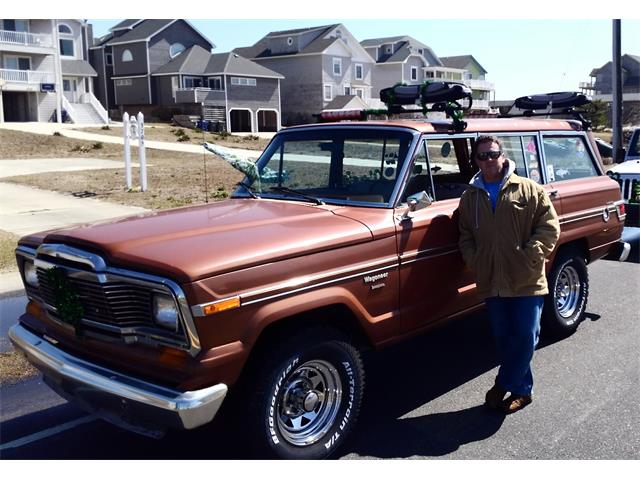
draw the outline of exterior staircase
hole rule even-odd
[[[105,123],[102,118],[91,104],[87,103],[73,103],[72,106],[75,114],[72,119],[73,122],[79,124],[103,124]]]

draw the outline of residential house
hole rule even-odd
[[[286,125],[315,122],[314,115],[326,109],[345,104],[345,98],[334,101],[338,97],[347,96],[346,104],[351,103],[355,97],[360,98],[355,103],[372,106],[372,80],[373,60],[343,24],[329,25],[282,31],[270,32],[251,47],[237,48],[234,52],[284,76],[280,84],[282,101],[282,123]]]
[[[93,79],[98,75],[88,62],[88,46],[92,37],[91,26],[82,20],[72,19],[63,20],[3,19],[0,23],[0,121],[15,122],[26,122],[69,121],[77,123],[104,123],[108,121],[106,113],[93,94]]]
[[[637,124],[640,119],[640,56],[628,54],[621,56],[621,75],[623,110],[623,123],[628,123]],[[583,93],[589,94],[595,100],[600,100],[606,103],[611,104],[613,100],[613,63],[610,61],[599,68],[595,68],[590,72],[590,82],[581,82],[579,86]]]
[[[490,103],[495,95],[495,87],[493,83],[486,81],[485,76],[488,73],[476,59],[471,55],[464,55],[460,56],[439,57],[445,67],[452,69],[463,71],[463,82],[472,89],[473,104],[472,111],[488,111],[490,108]]]
[[[216,122],[218,127],[233,132],[274,132],[280,129],[280,82],[283,76],[234,53],[213,54],[195,44],[152,73],[156,90],[157,99],[160,104],[166,105],[173,104],[187,106],[196,106],[195,110],[201,109],[204,119]]]
[[[422,84],[425,80],[436,77],[440,78],[446,74],[449,80],[462,79],[462,72],[456,70],[455,74],[448,72],[436,54],[426,45],[409,36],[397,36],[393,37],[366,39],[359,43],[376,62],[373,74],[373,94],[377,99],[381,90],[401,83],[409,85],[414,84]]]
[[[152,74],[158,69],[186,50],[196,45],[209,52],[215,46],[192,25],[187,20],[129,19],[119,23],[109,30],[109,34],[97,40],[96,44],[90,48],[90,61],[98,73],[96,84],[97,96],[113,118],[120,118],[124,112],[135,113],[140,110],[148,117],[156,117],[171,116],[170,105],[159,103],[158,93]],[[181,85],[173,85],[177,89]]]

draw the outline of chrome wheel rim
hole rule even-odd
[[[330,364],[321,360],[314,360],[306,363],[295,370],[283,387],[283,393],[279,400],[277,424],[284,439],[291,444],[298,446],[305,446],[315,443],[325,435],[332,427],[337,416],[342,397],[342,383],[338,371]]]
[[[579,274],[576,269],[570,266],[565,266],[560,273],[557,280],[555,289],[556,305],[558,314],[564,318],[570,318],[575,312],[579,304],[581,292],[581,286]]]

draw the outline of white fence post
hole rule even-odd
[[[143,192],[147,190],[147,179],[146,160],[146,156],[144,138],[144,115],[139,111],[137,118],[137,132],[139,147],[140,178],[141,184],[141,189]]]
[[[131,169],[130,146],[131,131],[130,128],[130,120],[129,116],[126,111],[123,116],[123,124],[124,146],[125,174],[126,189],[129,190],[132,188],[132,174]]]

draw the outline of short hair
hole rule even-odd
[[[503,147],[502,141],[498,137],[489,135],[480,135],[476,140],[473,146],[472,153],[472,159],[476,158],[479,145],[486,143],[497,143],[501,151]]]

